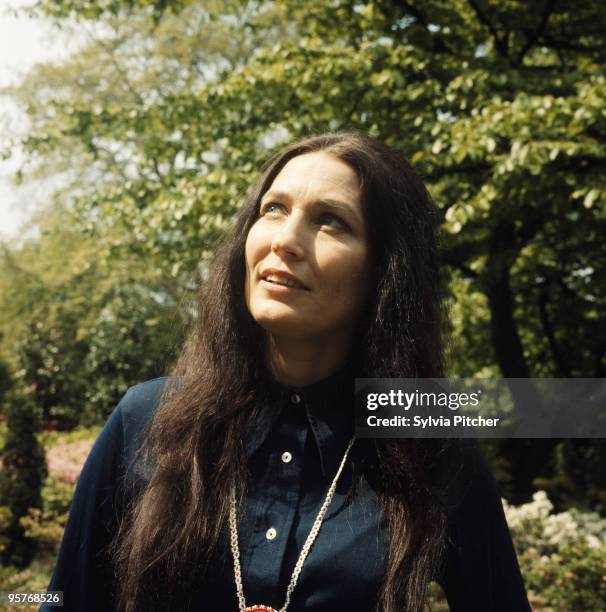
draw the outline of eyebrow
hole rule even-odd
[[[321,198],[317,200],[314,200],[313,204],[321,204],[333,209],[343,212],[343,213],[352,215],[357,222],[362,226],[362,220],[353,205],[349,203],[331,198]],[[262,195],[261,204],[269,199],[274,199],[291,201],[292,199],[289,193],[276,190],[271,190]]]

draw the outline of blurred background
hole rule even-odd
[[[404,151],[426,182],[441,214],[440,243],[450,317],[449,375],[484,377],[605,377],[606,364],[606,12],[600,0],[375,0],[269,0],[265,1],[207,0],[17,0],[0,2],[0,557],[0,590],[42,590],[47,584],[80,467],[104,421],[129,386],[166,373],[194,316],[192,295],[221,236],[229,228],[242,197],[269,155],[288,141],[327,130],[359,129]],[[602,440],[498,440],[483,445],[505,498],[507,515],[533,606],[537,611],[606,610],[606,446]]]

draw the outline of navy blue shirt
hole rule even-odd
[[[242,576],[247,605],[264,604],[279,609],[284,603],[286,589],[301,550],[354,430],[351,402],[354,381],[345,369],[324,380],[299,389],[275,384],[271,406],[246,442],[250,476],[246,500],[238,518]],[[131,388],[111,415],[87,459],[76,488],[60,552],[49,590],[64,590],[64,609],[87,611],[115,609],[110,566],[105,553],[126,503],[146,482],[150,473],[134,458],[166,379],[156,379]],[[385,567],[386,532],[375,492],[363,476],[364,440],[355,443],[332,501],[291,598],[289,611],[327,612],[345,608],[353,612],[370,612],[375,608]],[[484,461],[478,456],[477,466],[460,503],[450,516],[448,549],[442,572],[436,579],[443,586],[452,612],[513,612],[530,610],[496,485]],[[232,556],[227,543],[213,564],[214,570],[193,595],[192,611],[215,609],[238,611]],[[348,495],[353,479],[357,481],[355,496]]]

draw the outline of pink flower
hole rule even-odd
[[[46,457],[49,472],[49,476],[68,484],[75,484],[79,476],[80,472],[93,444],[93,440],[80,440],[75,442],[59,444],[47,450]]]

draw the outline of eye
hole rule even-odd
[[[274,202],[269,202],[262,205],[261,209],[260,214],[263,215],[277,212],[284,209],[284,205]]]
[[[331,213],[322,213],[318,218],[318,222],[322,225],[327,225],[334,228],[344,230],[348,230],[349,226],[343,219],[338,216]]]

